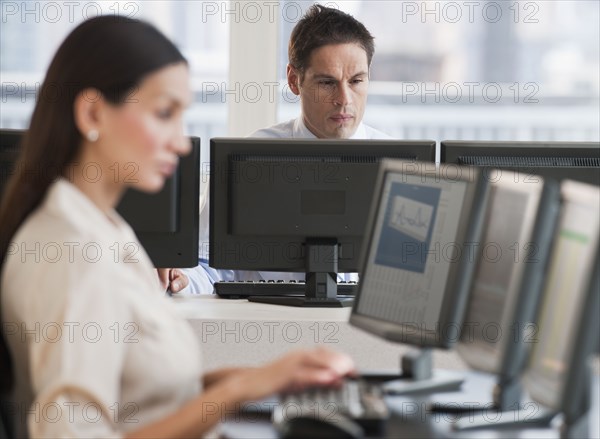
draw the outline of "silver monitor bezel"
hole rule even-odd
[[[527,342],[525,334],[519,333],[523,326],[532,321],[533,317],[534,307],[537,302],[538,291],[522,291],[527,269],[532,267],[526,266],[524,255],[518,257],[511,273],[511,279],[505,298],[501,317],[498,323],[501,332],[500,339],[494,343],[481,338],[472,339],[473,332],[485,330],[482,321],[478,326],[464,330],[461,339],[457,345],[457,351],[468,365],[475,369],[496,374],[502,374],[509,365],[506,357],[510,354],[509,350],[514,349],[516,344]],[[533,242],[536,229],[537,216],[542,200],[542,196],[546,182],[541,176],[534,180],[525,182],[514,172],[503,170],[492,170],[488,175],[492,189],[501,190],[505,189],[530,195],[527,210],[517,244],[522,251],[526,242],[534,245],[537,253],[536,269],[543,269],[542,264],[545,259],[540,246],[545,242]],[[478,263],[472,284],[465,316],[469,316],[469,306],[471,306],[479,267]],[[490,201],[486,218],[490,215],[490,210],[493,206]],[[516,257],[504,254],[503,257]],[[482,239],[486,239],[486,230]],[[486,241],[483,246],[487,245]]]
[[[592,253],[586,277],[587,281],[579,293],[577,308],[573,317],[575,324],[566,357],[566,367],[561,376],[546,374],[535,367],[537,356],[543,354],[534,347],[524,377],[524,383],[532,399],[552,409],[564,411],[574,407],[580,402],[576,400],[576,395],[582,391],[582,376],[586,373],[585,369],[587,358],[597,344],[598,338],[598,318],[596,314],[600,292],[598,288],[598,244],[600,240],[600,231],[596,230],[595,242],[591,244],[597,248]],[[600,212],[600,187],[567,180],[561,184],[561,196],[564,201],[573,202],[589,203],[596,208],[595,212]],[[548,336],[548,329],[540,325],[537,337]],[[544,297],[541,304],[540,313],[542,313],[548,298]],[[543,325],[541,315],[537,323]],[[557,243],[555,242],[552,252],[556,251]],[[561,233],[558,226],[556,232]]]
[[[459,262],[451,262],[441,308],[440,320],[436,331],[424,331],[414,334],[414,325],[393,323],[359,313],[358,308],[365,286],[364,277],[367,272],[371,244],[362,248],[361,265],[361,279],[350,317],[350,324],[391,341],[425,347],[449,348],[458,341],[458,337],[453,335],[447,328],[456,327],[460,328],[475,263],[463,257]],[[488,193],[488,186],[479,169],[449,164],[435,165],[428,163],[417,163],[398,160],[384,160],[380,166],[374,198],[370,210],[365,241],[370,243],[374,238],[376,220],[382,203],[385,182],[389,173],[407,174],[423,177],[445,178],[466,183],[465,201],[460,215],[456,241],[464,243],[478,242],[482,230],[483,216]]]

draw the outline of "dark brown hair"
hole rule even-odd
[[[310,7],[308,11],[296,25],[292,31],[290,38],[288,49],[289,64],[302,75],[308,66],[311,54],[316,49],[329,44],[338,44],[355,43],[361,46],[366,52],[368,65],[370,66],[375,51],[374,38],[363,24],[350,15],[336,9],[316,4]]]
[[[25,219],[42,201],[50,185],[65,172],[66,167],[76,158],[83,137],[76,127],[74,113],[75,98],[85,89],[97,89],[106,100],[116,105],[124,102],[140,82],[149,74],[168,65],[186,61],[176,46],[154,27],[145,22],[120,16],[101,16],[85,21],[73,30],[60,46],[49,67],[39,93],[28,130],[23,139],[14,173],[8,183],[0,207],[0,270],[4,263],[11,239]],[[8,390],[12,385],[11,365],[4,339],[0,335],[0,390]]]

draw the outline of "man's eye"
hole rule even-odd
[[[162,119],[166,119],[164,120],[171,118],[173,114],[173,111],[170,109],[165,109],[163,110],[159,110],[157,113],[158,118]]]
[[[351,81],[353,85],[354,84],[358,84],[364,82],[363,79],[355,79]]]
[[[319,80],[319,85],[325,86],[327,87],[331,87],[335,85],[335,82],[330,80],[321,80],[320,82]]]

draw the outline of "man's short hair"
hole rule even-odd
[[[316,49],[329,44],[340,44],[355,43],[362,47],[366,52],[368,64],[370,66],[374,51],[374,38],[363,24],[350,15],[336,9],[314,4],[296,25],[292,31],[288,48],[289,64],[302,75],[308,66],[311,54]]]

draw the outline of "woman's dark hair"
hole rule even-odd
[[[290,38],[288,49],[288,56],[290,65],[303,75],[309,63],[311,54],[314,50],[326,45],[353,43],[360,45],[366,51],[368,67],[370,66],[375,51],[374,38],[363,24],[350,15],[336,9],[316,4],[309,8],[306,13],[293,29]]]
[[[11,239],[26,218],[41,202],[51,184],[64,173],[66,168],[76,157],[82,141],[82,134],[77,130],[74,114],[74,102],[84,89],[97,89],[107,101],[116,105],[124,102],[147,75],[171,64],[187,62],[175,45],[149,23],[120,16],[101,16],[85,21],[73,30],[60,46],[51,63],[39,92],[29,127],[23,139],[14,173],[8,183],[0,207],[0,270],[4,263]],[[0,390],[9,390],[12,385],[11,365],[4,339],[0,335]]]

